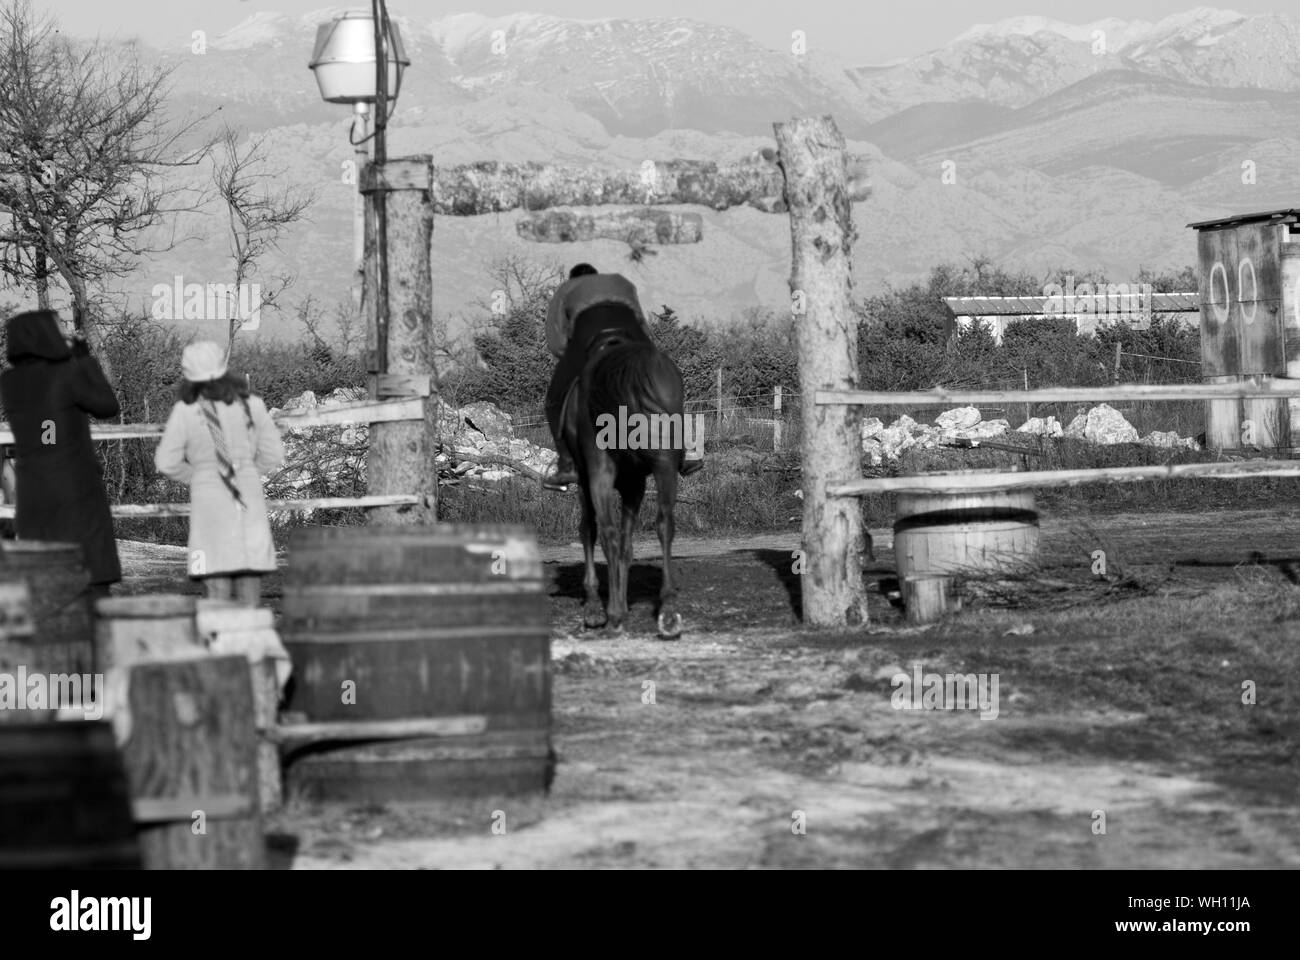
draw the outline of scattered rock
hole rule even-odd
[[[471,429],[464,421],[470,420],[473,425],[491,437],[512,439],[514,436],[513,417],[489,402],[479,401],[460,408],[444,408],[451,410],[463,428]]]
[[[1142,445],[1165,448],[1184,448],[1195,451],[1200,449],[1200,446],[1194,438],[1183,438],[1175,431],[1154,431],[1139,440]]]
[[[1064,432],[1065,438],[1080,439],[1100,445],[1110,445],[1122,443],[1137,443],[1139,438],[1138,431],[1117,411],[1108,405],[1103,403],[1074,418]]]
[[[960,431],[968,430],[981,422],[982,416],[979,410],[972,406],[965,406],[946,411],[938,415],[935,419],[935,424],[942,429]]]
[[[916,443],[915,436],[918,426],[915,420],[904,414],[892,424],[881,431],[875,439],[879,444],[882,457],[891,460],[897,460],[902,452]]]
[[[439,415],[444,451],[437,456],[440,483],[457,483],[467,477],[485,481],[549,473],[557,459],[554,451],[515,436],[512,417],[489,402],[475,402],[464,407],[440,406]],[[364,485],[369,426],[364,423],[344,426],[286,427],[283,431],[286,454],[285,467],[270,480],[274,497],[297,498],[306,495],[321,496],[338,489],[341,495],[351,495],[358,477]],[[288,400],[282,408],[270,410],[271,414],[312,412],[368,399],[365,388],[342,387],[322,397],[309,390]]]
[[[1010,431],[1009,421],[1003,419],[984,421],[957,432],[957,436],[967,439],[986,439],[1002,435]]]
[[[879,418],[873,417],[868,417],[863,419],[861,427],[861,435],[864,442],[877,436],[884,428],[884,423]]]
[[[865,458],[867,458],[872,466],[877,467],[883,464],[884,456],[883,447],[878,437],[872,437],[863,440],[863,453]]]
[[[1060,438],[1063,434],[1063,428],[1055,416],[1050,416],[1046,418],[1033,417],[1017,428],[1017,432],[1029,433],[1033,435]]]

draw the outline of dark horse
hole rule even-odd
[[[582,494],[582,535],[585,563],[584,624],[591,629],[607,625],[620,631],[628,611],[627,595],[629,571],[633,557],[633,533],[649,475],[654,475],[658,501],[657,531],[663,554],[663,573],[657,620],[659,635],[670,639],[680,635],[682,628],[671,556],[679,469],[686,454],[679,439],[685,435],[682,376],[673,361],[648,340],[633,339],[616,332],[607,332],[591,342],[581,377],[570,392],[563,417],[566,442],[574,453]],[[629,449],[624,443],[600,443],[602,414],[619,421],[621,411],[625,421],[637,422],[636,413],[654,424],[677,422],[676,443],[636,444],[641,449]],[[595,542],[598,534],[608,567],[608,604],[602,608],[595,564]]]

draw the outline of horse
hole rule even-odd
[[[562,416],[566,441],[573,454],[579,477],[582,510],[581,531],[585,563],[583,621],[589,630],[607,626],[621,633],[628,612],[627,591],[633,552],[633,533],[649,475],[654,475],[658,505],[656,526],[663,557],[663,574],[657,613],[658,635],[669,640],[681,636],[682,626],[671,554],[679,473],[686,453],[682,443],[609,442],[610,425],[649,423],[656,439],[662,439],[653,426],[676,423],[684,429],[682,376],[676,364],[651,341],[630,339],[614,331],[597,337],[588,349],[582,374],[570,390]],[[601,606],[595,562],[595,541],[599,537],[608,569],[608,603]]]

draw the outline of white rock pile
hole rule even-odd
[[[443,450],[436,458],[442,484],[469,477],[485,481],[547,473],[554,467],[555,451],[516,437],[512,417],[490,403],[480,402],[460,407],[440,405],[439,413]],[[303,427],[285,426],[282,432],[286,450],[285,468],[272,478],[273,485],[285,496],[299,496],[307,488],[337,490],[345,477],[364,471],[369,427],[363,423],[337,426]],[[314,412],[366,400],[367,394],[364,388],[340,388],[320,398],[309,390],[270,411],[273,417],[287,413]]]
[[[873,466],[897,460],[905,450],[914,447],[929,449],[955,445],[958,440],[987,440],[1012,432],[1055,439],[1068,438],[1102,445],[1132,443],[1169,448],[1201,449],[1195,439],[1180,437],[1177,433],[1155,431],[1142,438],[1123,415],[1105,403],[1078,415],[1065,427],[1053,416],[1029,419],[1013,432],[1006,419],[983,420],[979,410],[969,406],[946,411],[936,416],[934,425],[921,423],[904,414],[887,426],[877,417],[864,418],[861,429],[864,451]]]

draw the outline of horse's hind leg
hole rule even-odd
[[[603,627],[607,620],[605,609],[599,595],[599,582],[595,564],[595,546],[597,530],[595,510],[588,487],[584,484],[581,488],[581,501],[582,513],[580,527],[585,562],[583,618],[584,626],[594,629]]]
[[[620,630],[628,612],[628,585],[633,552],[635,523],[645,491],[645,476],[639,475],[627,479],[613,490],[613,498],[607,531],[602,533],[609,573],[609,598],[608,607],[610,626]]]
[[[676,457],[669,461],[661,461],[656,465],[655,476],[658,505],[658,512],[656,525],[662,552],[663,572],[657,621],[659,635],[666,639],[676,639],[682,632],[682,620],[677,601],[677,588],[673,570],[672,545],[675,531],[674,512],[678,478]]]
[[[618,607],[619,586],[621,575],[619,567],[621,522],[621,498],[615,487],[615,473],[613,465],[603,454],[595,462],[589,463],[588,476],[590,501],[592,505],[592,523],[595,535],[599,538],[606,562],[608,579],[608,599],[605,605],[606,623],[610,628],[621,628],[623,616]]]

